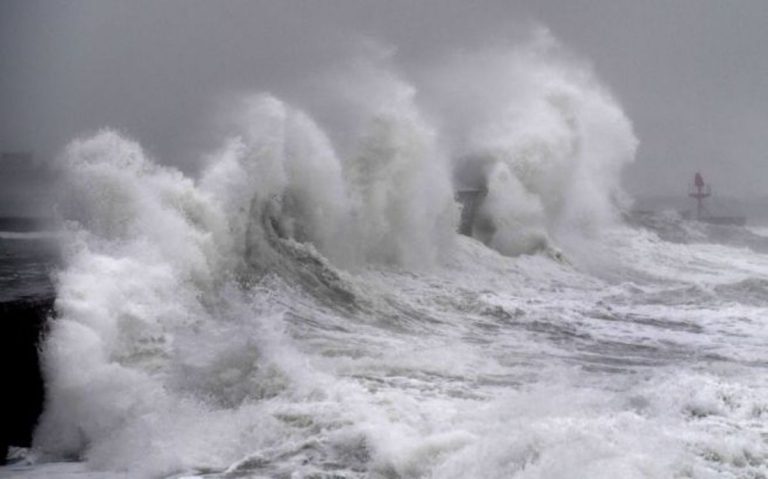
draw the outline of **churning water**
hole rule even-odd
[[[64,246],[64,266],[56,275],[56,314],[43,349],[47,404],[34,438],[35,464],[1,472],[0,477],[79,476],[92,470],[93,477],[532,478],[755,478],[768,476],[768,254],[768,238],[742,229],[689,224],[671,215],[621,217],[628,203],[618,184],[622,166],[633,159],[636,143],[629,120],[587,67],[561,56],[543,40],[511,52],[465,55],[445,64],[417,87],[376,62],[360,62],[349,72],[343,101],[354,118],[353,140],[342,148],[309,114],[266,93],[244,99],[230,136],[196,178],[149,159],[139,144],[111,130],[73,141],[63,154],[68,187],[61,211],[70,221]],[[457,158],[479,172],[489,193],[478,215],[477,239],[456,235],[460,207],[454,202],[452,173]]]

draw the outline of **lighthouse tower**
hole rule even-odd
[[[694,178],[694,189],[689,192],[689,196],[697,200],[697,220],[701,221],[703,217],[703,213],[705,209],[703,204],[703,200],[711,195],[711,186],[705,183],[701,174],[697,172]]]

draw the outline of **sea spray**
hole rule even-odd
[[[308,373],[300,354],[292,350],[281,329],[287,299],[303,293],[301,284],[281,286],[313,274],[310,263],[284,253],[302,251],[293,238],[271,238],[295,247],[275,250],[261,262],[246,256],[236,237],[238,221],[244,221],[248,241],[261,232],[249,224],[262,225],[263,217],[252,215],[249,206],[260,199],[249,183],[209,183],[203,189],[174,169],[156,165],[136,143],[108,130],[91,137],[74,141],[63,154],[68,194],[63,212],[72,218],[64,270],[57,275],[56,318],[45,341],[43,356],[47,395],[45,412],[36,433],[35,448],[45,458],[86,460],[95,469],[128,470],[141,477],[155,477],[183,470],[222,469],[255,451],[285,442],[287,448],[301,439],[268,411],[254,405],[279,395],[287,396],[278,403],[322,399],[322,391],[315,388],[322,375]],[[224,175],[240,156],[225,151],[218,179],[253,178]],[[214,195],[214,184],[234,195],[243,193],[243,207]],[[242,273],[265,264],[274,266],[250,279]],[[277,267],[280,253],[287,264]],[[266,248],[273,248],[269,240],[262,241]],[[311,248],[305,255],[320,255]],[[242,148],[233,141],[228,148]]]
[[[544,208],[539,197],[529,191],[509,168],[508,164],[501,162],[493,162],[487,166],[487,193],[475,220],[474,235],[482,241],[503,254],[512,256],[520,254],[541,251],[550,246],[546,228]]]
[[[245,98],[234,116],[233,126],[234,132],[220,151],[209,158],[210,165],[202,174],[201,187],[219,201],[224,215],[228,220],[238,256],[247,257],[252,265],[268,266],[265,262],[269,254],[264,228],[264,221],[271,222],[281,236],[312,244],[325,255],[335,259],[343,259],[343,250],[340,246],[349,219],[346,188],[343,182],[340,163],[328,139],[316,124],[304,113],[266,93]]]
[[[154,435],[152,427],[140,424],[166,410],[182,407],[162,385],[173,365],[176,331],[203,328],[208,317],[206,302],[221,280],[222,249],[218,238],[227,234],[215,206],[176,170],[156,165],[148,159],[139,145],[111,131],[103,131],[90,138],[72,142],[61,159],[67,170],[65,180],[69,185],[62,209],[73,221],[64,270],[57,275],[56,321],[52,322],[43,353],[47,395],[45,411],[36,434],[36,449],[55,457],[85,457],[104,467],[126,467],[123,462],[132,458],[114,452],[126,448],[132,434]],[[148,467],[164,470],[169,464],[147,455]]]
[[[524,241],[515,247],[508,238],[527,236],[526,229],[538,237],[543,223],[547,236],[559,243],[568,243],[571,237],[595,236],[602,228],[616,223],[618,206],[624,196],[620,184],[620,173],[624,165],[633,160],[637,143],[630,123],[618,104],[601,84],[588,66],[567,55],[547,31],[542,30],[527,44],[510,48],[463,53],[433,68],[425,77],[427,104],[445,123],[445,140],[450,146],[454,160],[463,176],[473,176],[472,171],[481,171],[493,203],[500,203],[500,196],[509,195],[503,211],[487,204],[484,212],[486,222],[491,221],[496,235],[500,236],[495,242],[507,255],[537,251],[541,243]],[[498,175],[503,170],[515,175],[515,180],[500,181],[487,175]],[[541,214],[534,214],[537,202],[541,204]],[[494,245],[493,238],[485,235],[486,243]]]
[[[350,186],[351,199],[362,254],[367,261],[404,264],[408,266],[427,266],[449,251],[458,222],[458,209],[453,199],[448,156],[439,146],[437,131],[425,118],[416,102],[416,88],[401,78],[389,67],[386,56],[356,62],[340,75],[342,99],[352,106],[353,115],[358,123],[357,138],[345,163],[345,174]]]

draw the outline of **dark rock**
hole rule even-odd
[[[5,399],[5,405],[0,416],[0,463],[5,463],[9,446],[28,447],[31,443],[32,435],[43,406],[44,389],[39,360],[39,345],[46,328],[48,318],[52,316],[54,298],[25,298],[0,303],[0,359],[3,365],[2,382]]]

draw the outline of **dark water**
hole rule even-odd
[[[59,261],[59,255],[54,236],[36,233],[18,233],[0,232],[0,302],[4,302],[26,298],[52,297],[54,293],[52,278],[52,274]]]

